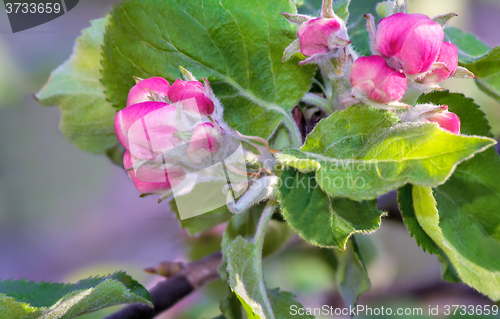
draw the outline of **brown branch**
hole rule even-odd
[[[151,319],[170,308],[182,299],[198,288],[220,277],[216,268],[221,264],[222,256],[220,251],[205,257],[197,261],[187,264],[180,272],[164,281],[160,282],[154,287],[150,291],[153,302],[154,308],[139,304],[129,306],[105,318],[106,319]]]

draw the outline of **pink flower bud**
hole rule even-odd
[[[454,134],[459,134],[460,130],[460,120],[458,116],[454,113],[448,111],[447,106],[443,106],[441,111],[433,114],[427,117],[427,121],[436,123],[445,130],[449,131]]]
[[[376,36],[376,48],[383,56],[390,59],[389,64],[398,70],[402,69],[404,73],[411,75],[422,73],[428,71],[437,58],[444,38],[444,33],[441,26],[425,15],[419,14],[412,14],[398,13],[381,20],[378,26],[378,30]]]
[[[335,48],[331,47],[332,37],[334,37],[341,27],[340,23],[336,19],[322,18],[316,18],[302,24],[297,28],[297,34],[300,40],[301,52],[304,56],[311,56],[317,54],[324,54]]]
[[[144,165],[137,167],[133,167],[136,159],[132,157],[129,151],[126,151],[123,158],[123,164],[133,182],[136,189],[143,194],[159,194],[163,193],[179,183],[184,179],[185,173],[183,169],[179,167],[166,168],[160,167],[160,168]]]
[[[380,56],[372,56],[368,57],[360,57],[354,62],[350,78],[353,88],[363,96],[378,103],[383,104],[398,101],[404,96],[407,86],[407,81],[406,77],[388,66],[385,59]]]
[[[186,101],[182,105],[185,110],[203,115],[207,115],[213,113],[214,109],[214,103],[206,94],[202,84],[197,81],[184,81],[178,78],[170,88],[168,95],[168,97],[173,104],[180,101]],[[195,98],[192,101],[195,103],[191,103],[191,99]]]
[[[175,106],[163,102],[149,101],[130,106],[118,112],[115,118],[115,132],[120,143],[129,151],[133,157],[141,159],[154,159],[160,154],[182,142],[179,138],[175,137],[174,133],[178,131],[176,120],[176,110]]]
[[[167,80],[163,78],[159,77],[153,77],[141,81],[136,84],[130,91],[128,97],[127,103],[127,107],[135,104],[143,102],[150,101],[151,91],[155,93],[161,97],[167,96],[170,86]]]
[[[422,82],[424,84],[436,84],[441,82],[454,75],[456,70],[458,66],[458,54],[456,46],[448,42],[443,42],[440,51],[439,55],[436,62],[440,62],[444,64],[447,68],[441,68],[432,70],[432,72],[426,75]]]
[[[194,163],[198,164],[202,163],[203,159],[218,151],[220,147],[220,127],[209,122],[205,122],[207,123],[199,124],[193,131],[192,136],[188,147],[186,153],[187,157]]]

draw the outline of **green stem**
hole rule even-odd
[[[259,221],[256,232],[254,240],[254,243],[259,250],[262,251],[264,241],[265,233],[267,229],[270,220],[277,206],[277,205],[276,201],[272,200],[270,200],[265,207]]]
[[[289,131],[290,132],[291,144],[292,148],[300,148],[302,145],[302,136],[298,127],[294,120],[290,114],[286,114],[284,117],[283,121],[285,126]]]
[[[317,106],[323,109],[327,114],[331,114],[335,111],[333,105],[326,99],[319,96],[315,94],[311,93],[307,92],[309,93],[305,93],[305,94],[301,100],[306,103]]]

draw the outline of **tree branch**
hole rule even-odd
[[[200,287],[220,277],[217,270],[222,260],[222,254],[220,251],[205,257],[199,260],[188,264],[180,272],[168,279],[159,283],[149,291],[153,300],[154,309],[146,306],[138,304],[129,306],[105,318],[106,319],[151,319],[168,309],[195,290]]]

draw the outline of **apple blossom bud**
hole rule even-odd
[[[185,173],[183,169],[179,167],[166,168],[143,165],[138,167],[134,167],[135,158],[131,156],[130,152],[126,151],[123,158],[123,164],[133,182],[136,189],[143,194],[161,194],[166,192],[179,183],[184,179]]]
[[[202,84],[197,81],[185,81],[178,78],[170,88],[168,95],[168,97],[172,103],[181,102],[186,102],[182,104],[184,109],[190,112],[197,113],[204,115],[212,114],[214,111],[214,103],[207,95]],[[196,102],[191,104],[191,101]]]
[[[335,19],[327,18],[317,18],[308,21],[301,24],[297,30],[297,34],[300,41],[300,51],[305,56],[311,56],[317,54],[325,54],[335,48],[332,43],[337,33],[341,28],[340,22]]]
[[[132,105],[118,112],[115,118],[115,132],[120,143],[129,151],[133,157],[143,159],[154,159],[160,154],[182,142],[174,133],[178,131],[178,124],[176,121],[176,107],[164,102],[149,101]]]
[[[426,75],[422,81],[423,84],[436,84],[441,82],[454,75],[457,69],[458,65],[458,54],[456,46],[448,42],[443,42],[440,51],[439,55],[436,62],[443,64],[443,68],[436,68]]]
[[[423,73],[429,70],[438,57],[444,35],[442,27],[427,16],[420,14],[414,14],[398,13],[381,20],[379,23],[376,38],[376,48],[383,56],[389,59],[389,65],[397,70],[402,70],[405,74],[412,75]]]
[[[427,121],[436,123],[442,128],[454,134],[460,134],[460,120],[458,116],[454,113],[448,111],[447,106],[443,106],[442,111],[435,113],[431,115],[426,118]]]
[[[217,125],[208,122],[197,125],[193,131],[189,145],[186,151],[187,157],[194,163],[198,164],[202,163],[203,159],[218,151],[220,147],[220,132],[221,128]]]
[[[381,104],[386,104],[392,102],[398,101],[404,96],[407,86],[407,81],[406,77],[388,66],[386,60],[380,56],[375,55],[368,57],[359,57],[354,63],[350,77],[351,83],[356,93],[371,100]]]
[[[161,97],[167,96],[169,91],[170,85],[166,79],[159,77],[154,77],[143,80],[139,82],[130,90],[127,101],[127,107],[142,102],[151,101],[151,91]]]

